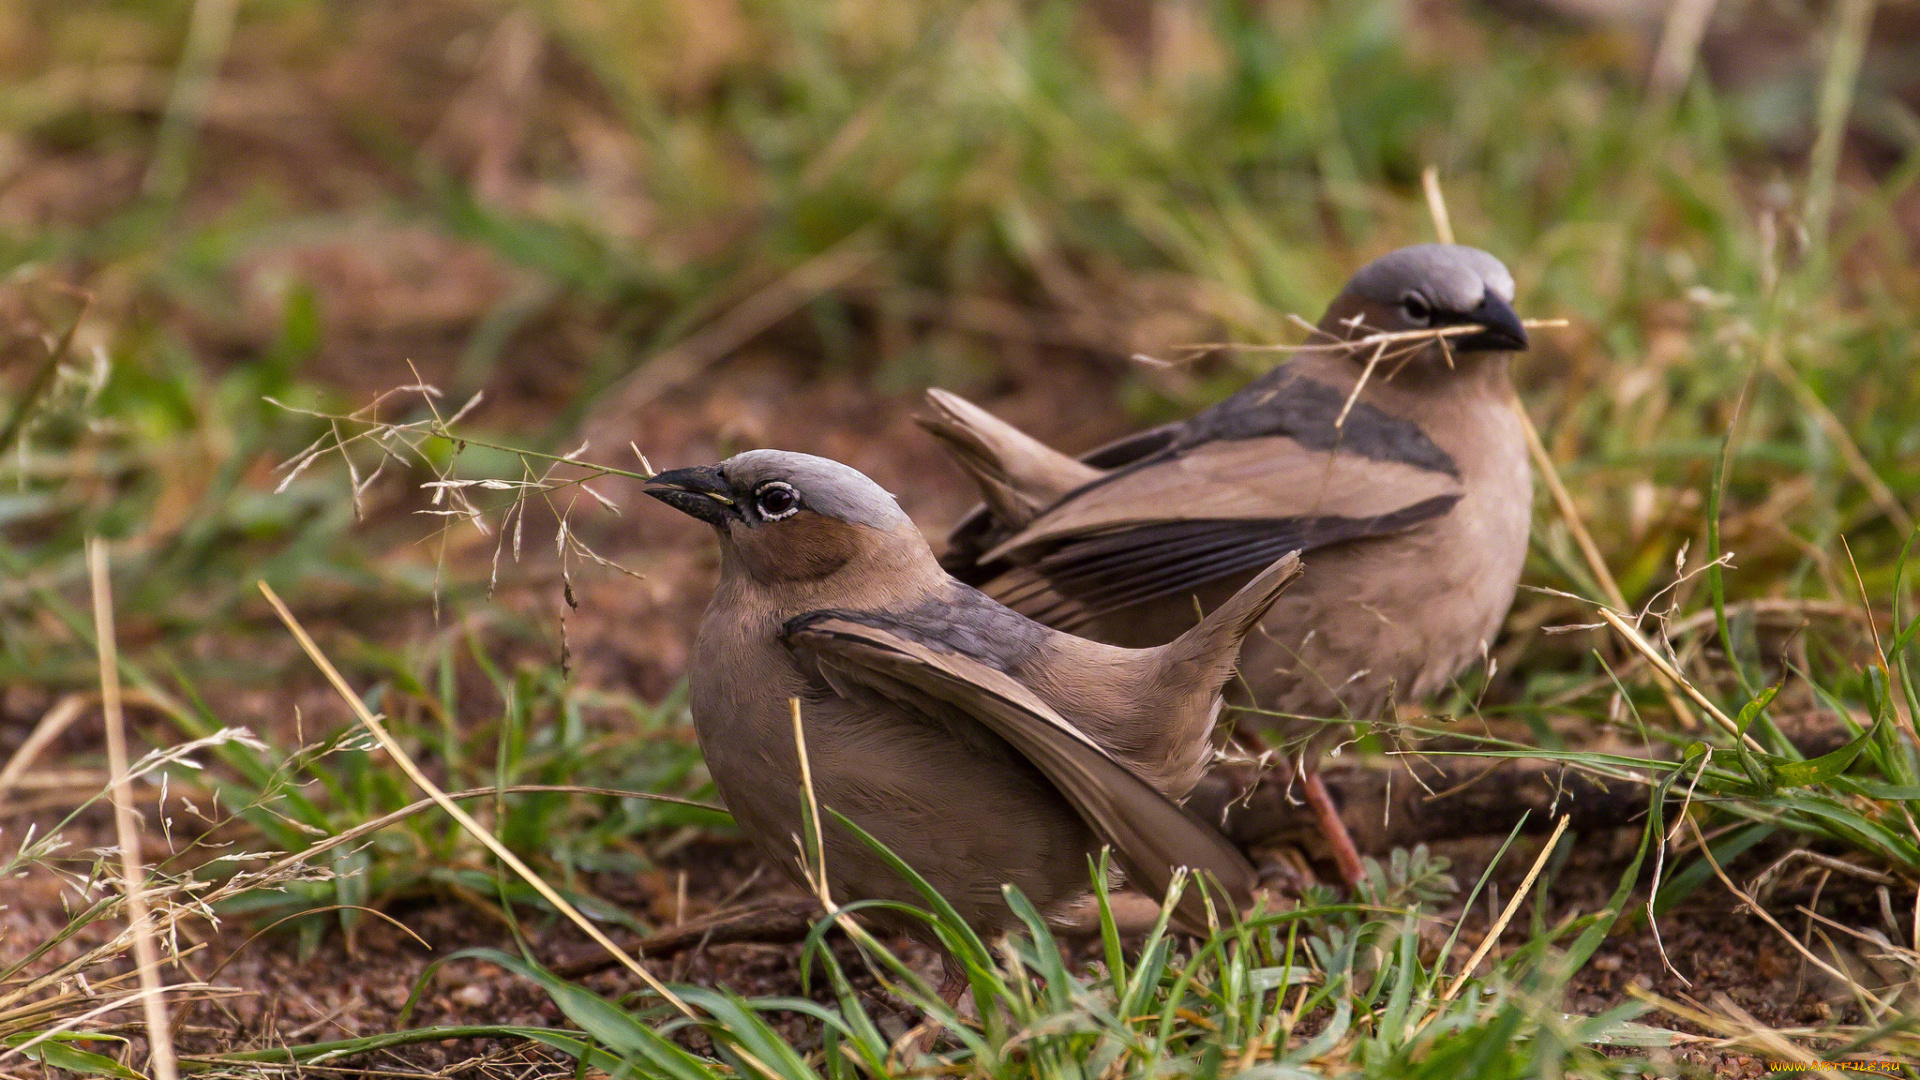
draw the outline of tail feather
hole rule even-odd
[[[1100,477],[1102,472],[1056,451],[963,398],[936,388],[926,392],[931,414],[916,416],[914,421],[943,442],[955,461],[974,479],[993,514],[1003,528],[1019,529],[1069,492]]]
[[[1227,683],[1237,665],[1242,643],[1303,568],[1298,551],[1285,555],[1264,569],[1219,607],[1178,638],[1160,648],[1163,677],[1179,681],[1194,679],[1214,692]]]

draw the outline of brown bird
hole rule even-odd
[[[1083,640],[1033,622],[950,577],[890,494],[846,464],[802,454],[759,449],[714,465],[663,472],[648,482],[646,493],[715,527],[722,552],[720,583],[700,626],[690,672],[691,713],[709,770],[735,820],[769,860],[800,884],[801,782],[789,701],[799,699],[813,783],[821,806],[844,814],[920,872],[976,930],[991,938],[1013,922],[1002,888],[1016,885],[1042,913],[1055,912],[1090,893],[1088,858],[1106,844],[1135,885],[1162,896],[1179,866],[1203,873],[1240,909],[1253,898],[1254,870],[1217,829],[1177,806],[1211,757],[1210,734],[1242,642],[1298,568],[1291,555],[1272,563],[1205,619],[1163,647],[1133,650]],[[908,883],[854,835],[825,826],[825,873],[835,900],[920,901]],[[1205,927],[1205,902],[1189,888],[1175,914],[1188,927]],[[921,922],[881,916],[880,922],[938,946]],[[949,960],[942,991],[955,1001],[966,983]]]
[[[1278,601],[1244,651],[1242,670],[1253,706],[1297,717],[1370,721],[1398,700],[1429,696],[1484,654],[1511,605],[1526,552],[1533,497],[1524,434],[1510,406],[1509,355],[1528,345],[1509,272],[1496,257],[1466,246],[1430,244],[1395,250],[1360,269],[1326,310],[1312,348],[1187,421],[1143,431],[1073,460],[951,394],[929,391],[933,414],[920,419],[977,482],[986,501],[952,531],[945,567],[1025,615],[1076,634],[1135,648],[1169,640],[1283,551],[1301,550],[1310,566],[1299,584]],[[1311,763],[1341,728],[1297,720],[1278,727],[1301,762],[1303,787],[1349,885],[1362,874],[1360,859]],[[1339,344],[1383,332],[1448,329],[1454,333],[1363,345]]]

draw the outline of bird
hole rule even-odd
[[[1307,568],[1300,582],[1275,604],[1244,651],[1238,705],[1294,718],[1264,722],[1282,737],[1343,879],[1358,885],[1364,866],[1313,763],[1349,722],[1372,722],[1400,701],[1428,697],[1485,656],[1511,605],[1528,548],[1533,486],[1524,431],[1511,403],[1510,357],[1529,345],[1508,269],[1491,253],[1453,244],[1423,244],[1394,250],[1360,267],[1331,302],[1307,347],[1231,396],[1185,420],[1139,432],[1073,459],[956,395],[934,388],[919,421],[977,484],[984,500],[950,532],[942,564],[959,579],[1049,626],[1120,645],[1146,647],[1179,634],[1281,551],[1300,550]]]
[[[802,775],[792,713],[797,700],[812,784],[823,811],[838,811],[921,874],[988,941],[1015,923],[1002,887],[1014,885],[1044,914],[1064,909],[1091,892],[1090,858],[1106,845],[1133,885],[1164,896],[1179,867],[1189,867],[1241,911],[1254,900],[1255,870],[1218,829],[1179,806],[1211,758],[1210,735],[1243,640],[1298,571],[1298,558],[1284,552],[1209,615],[1176,639],[1148,649],[1130,649],[1080,639],[1028,619],[945,573],[925,538],[886,490],[850,465],[806,454],[761,448],[713,464],[657,473],[642,490],[715,529],[721,552],[719,583],[699,626],[688,672],[691,717],[709,771],[731,815],[766,858],[797,884],[812,890],[802,851]],[[921,901],[914,888],[856,835],[824,824],[824,876],[834,900]],[[1205,898],[1188,888],[1171,914],[1180,926],[1205,932]],[[874,921],[941,949],[922,921],[880,913]],[[943,951],[942,995],[955,1004],[966,985],[963,970]]]

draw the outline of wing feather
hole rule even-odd
[[[877,624],[866,614],[858,621],[821,611],[788,622],[784,640],[838,678],[913,708],[921,707],[914,697],[920,693],[970,715],[1001,737],[1040,770],[1108,846],[1131,878],[1155,895],[1163,895],[1177,867],[1185,866],[1204,876],[1241,911],[1253,902],[1256,876],[1249,862],[1220,832],[1167,798],[1010,676],[966,656],[940,651]],[[1205,932],[1206,906],[1197,888],[1184,892],[1176,916],[1189,931]]]
[[[948,533],[947,550],[940,560],[948,571],[969,584],[978,585],[992,577],[992,571],[982,566],[982,553],[1004,541],[1017,527],[1009,523],[1015,519],[1024,525],[1029,514],[1013,519],[1004,519],[987,504],[973,508]],[[1107,443],[1080,457],[1079,461],[1096,469],[1109,470],[1130,466],[1164,450],[1176,442],[1185,428],[1181,423],[1162,425]]]
[[[1399,462],[1378,460],[1335,450],[1312,450],[1285,436],[1208,443],[1120,472],[1071,494],[981,557],[982,562],[1036,555],[1035,548],[1053,541],[1157,523],[1187,521],[1284,521],[1321,518],[1376,519],[1441,496],[1463,494],[1461,482],[1452,475]]]
[[[1131,527],[1116,527],[1084,536],[1066,538],[1040,548],[1045,553],[986,588],[1004,603],[1039,621],[1071,633],[1100,618],[1139,603],[1186,595],[1208,584],[1246,574],[1290,551],[1311,551],[1337,543],[1399,532],[1449,511],[1461,496],[1445,493],[1379,516],[1358,519],[1333,516],[1269,520],[1195,520],[1148,522]]]

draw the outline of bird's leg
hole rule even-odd
[[[938,990],[939,997],[955,1015],[964,1017],[962,1002],[971,985],[964,968],[957,960],[943,954],[941,958],[942,977]],[[909,1055],[908,1060],[931,1054],[942,1032],[942,1025],[930,1015],[923,1018],[922,1022],[900,1040],[897,1046]]]
[[[1298,773],[1306,797],[1320,829],[1330,846],[1340,874],[1349,888],[1356,888],[1364,878],[1364,870],[1359,853],[1330,794],[1317,770],[1311,769],[1302,764]]]
[[[1296,772],[1320,830],[1328,842],[1340,874],[1349,889],[1356,888],[1364,876],[1364,868],[1358,851],[1331,796],[1317,770],[1308,768],[1303,761],[1297,764]],[[1236,726],[1231,737],[1256,758],[1270,752],[1268,741],[1252,726]]]
[[[963,965],[950,956],[942,956],[942,980],[938,991],[942,1000],[956,1015],[960,1015],[962,999],[971,986]]]

